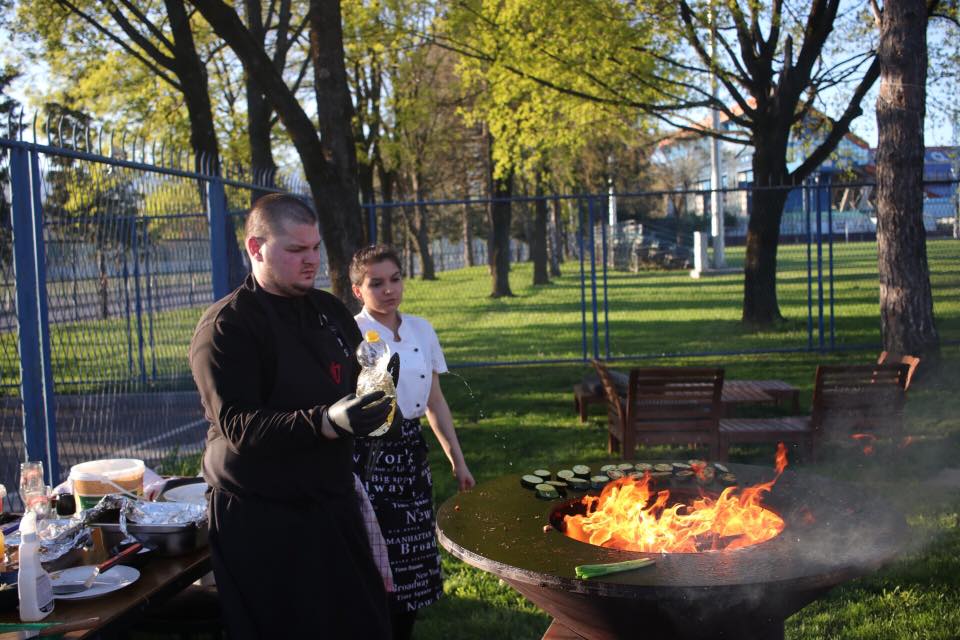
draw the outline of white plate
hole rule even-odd
[[[183,502],[201,505],[206,505],[206,492],[209,486],[204,481],[191,484],[183,485],[163,492],[162,495],[164,500],[172,502]]]
[[[62,600],[76,600],[94,598],[123,588],[133,583],[139,578],[140,574],[137,569],[123,565],[117,565],[97,576],[92,586],[86,590],[69,594],[55,594],[55,599]],[[59,581],[69,583],[76,582],[89,574],[89,567],[75,567],[51,573],[51,580],[55,586]]]

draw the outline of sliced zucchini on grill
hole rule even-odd
[[[533,475],[539,476],[541,478],[545,481],[551,479],[552,475],[550,471],[545,469],[538,469],[533,472]]]
[[[539,484],[544,481],[540,477],[532,474],[528,474],[521,477],[521,484],[524,488],[533,489]]]
[[[556,499],[560,497],[558,488],[548,483],[542,483],[537,485],[536,486],[536,494],[538,498],[550,500]]]
[[[574,465],[572,469],[576,476],[585,479],[589,479],[591,471],[590,467],[586,465]]]
[[[575,478],[570,478],[567,482],[569,489],[575,491],[585,491],[590,488],[590,484],[588,480],[578,477],[573,477]]]
[[[656,472],[661,472],[672,473],[673,469],[672,464],[666,463],[658,463],[653,466],[653,470]]]
[[[602,489],[610,480],[609,476],[605,475],[595,475],[590,478],[590,484],[591,488],[596,489]]]
[[[565,469],[558,471],[556,475],[559,480],[565,481],[570,478],[575,477],[576,474],[572,470],[568,469]]]

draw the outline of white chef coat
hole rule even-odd
[[[434,329],[426,319],[416,316],[405,314],[400,315],[401,321],[398,331],[400,340],[395,340],[393,331],[375,320],[364,307],[355,317],[362,334],[371,329],[375,330],[390,348],[391,353],[400,353],[400,374],[397,392],[398,405],[404,418],[411,419],[422,417],[426,411],[433,373],[444,373],[448,371],[444,356]]]

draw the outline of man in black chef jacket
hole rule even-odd
[[[356,398],[353,393],[359,369],[353,354],[362,337],[348,309],[334,296],[313,288],[321,239],[315,214],[297,198],[273,193],[256,201],[246,221],[245,242],[253,272],[238,289],[212,305],[200,320],[190,346],[190,365],[210,424],[203,462],[203,475],[212,488],[209,505],[211,558],[230,638],[316,637],[377,639],[390,637],[390,621],[383,583],[373,559],[357,503],[352,474],[353,437],[364,436],[384,422],[390,407],[379,392]]]

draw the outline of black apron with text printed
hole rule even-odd
[[[389,561],[396,589],[391,595],[391,609],[396,612],[411,612],[434,602],[442,595],[442,577],[435,533],[435,519],[432,496],[432,479],[427,457],[427,445],[423,435],[419,419],[402,421],[399,436],[380,439],[358,439],[355,444],[355,471],[363,480],[388,547]]]
[[[373,560],[354,491],[325,492],[322,485],[352,482],[350,466],[352,438],[328,441],[303,455],[253,459],[245,462],[251,473],[283,473],[298,488],[292,495],[309,497],[286,502],[279,496],[263,496],[238,485],[235,492],[222,488],[213,489],[210,505],[212,558],[220,597],[231,639],[292,637],[388,639],[391,635],[387,601],[381,578]],[[267,299],[263,301],[276,340],[277,368],[273,389],[264,405],[277,410],[293,410],[317,404],[330,404],[349,392],[354,364],[336,331],[290,326]],[[342,380],[328,379],[332,363],[347,370]]]

